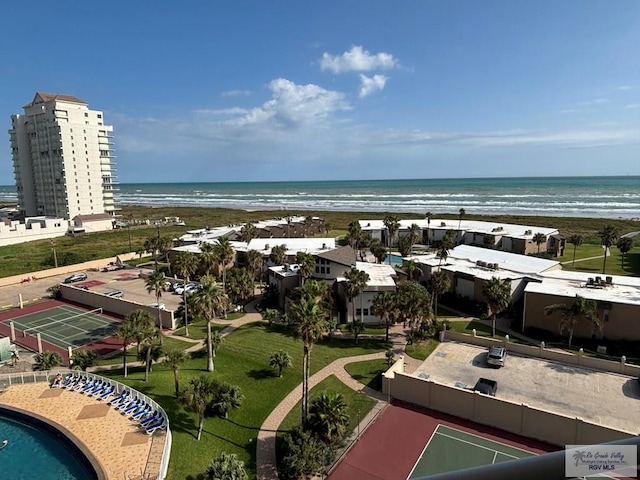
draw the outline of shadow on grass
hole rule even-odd
[[[256,380],[260,380],[277,377],[277,374],[273,370],[264,368],[265,369],[254,369],[247,372],[247,376],[251,378]]]
[[[228,418],[224,419],[222,419],[238,427],[249,430],[258,431],[260,430],[260,426],[250,426],[241,424],[232,420]]]

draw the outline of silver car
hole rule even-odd
[[[491,347],[487,354],[487,364],[498,367],[502,367],[505,365],[505,361],[507,354],[506,348],[502,347]]]

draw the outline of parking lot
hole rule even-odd
[[[151,273],[152,270],[137,268],[125,268],[127,269],[104,272],[100,271],[79,271],[74,273],[87,273],[87,280],[71,284],[76,286],[85,285],[92,291],[105,294],[116,291],[122,291],[125,299],[131,300],[148,306],[156,302],[155,293],[147,293],[145,286],[144,279],[140,278],[140,273]],[[11,308],[19,305],[19,294],[22,294],[23,301],[27,303],[36,301],[47,296],[46,289],[52,286],[63,282],[65,278],[69,277],[72,273],[32,280],[27,282],[11,285],[0,288],[0,308]],[[165,304],[167,310],[176,310],[181,302],[181,296],[172,294],[168,291],[163,293],[159,303]]]
[[[471,389],[479,378],[483,377],[499,382],[496,397],[573,417],[578,417],[591,422],[631,432],[640,432],[640,385],[637,379],[616,374],[590,370],[534,358],[508,354],[504,368],[489,367],[486,363],[487,348],[472,345],[447,342],[441,344],[412,375],[447,385]]]

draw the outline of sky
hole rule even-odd
[[[2,46],[0,114],[8,131],[12,114],[20,113],[37,91],[71,94],[85,100],[91,109],[104,111],[105,123],[113,125],[118,178],[121,183],[150,182],[261,181],[600,175],[640,175],[640,2],[635,0],[502,0],[410,0],[399,2],[371,0],[282,1],[166,1],[54,2],[6,2],[0,16],[0,42]],[[0,152],[0,185],[14,184],[9,138],[7,134]]]

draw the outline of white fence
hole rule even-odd
[[[114,395],[118,395],[125,390],[129,390],[132,398],[140,399],[152,406],[153,409],[160,412],[166,420],[167,425],[162,457],[159,466],[155,467],[149,463],[149,458],[146,468],[146,472],[145,479],[148,475],[151,479],[157,470],[158,480],[163,480],[166,478],[171,449],[172,439],[169,422],[169,418],[163,408],[151,398],[132,388],[115,380],[86,372],[81,372],[77,370],[57,369],[49,371],[40,371],[6,374],[0,374],[0,390],[12,385],[16,385],[32,383],[45,382],[50,383],[58,373],[65,375],[68,373],[79,373],[91,379],[98,379],[109,382],[116,387]],[[157,438],[161,438],[154,435],[152,438],[152,442]],[[150,468],[154,470],[154,473],[149,472]]]

